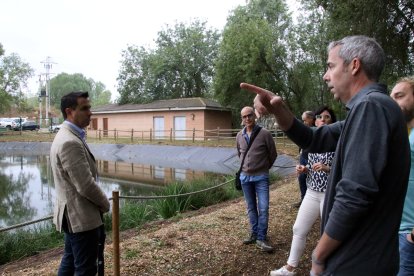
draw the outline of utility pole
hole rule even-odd
[[[44,97],[43,92],[43,88],[41,79],[41,75],[39,75],[39,97],[39,126],[42,127],[42,122],[43,118],[42,109],[43,102],[42,98]]]
[[[52,73],[50,72],[54,63],[55,65],[56,63],[52,61],[50,56],[47,56],[45,61],[41,61],[45,69],[45,73],[40,74],[40,81],[41,81],[43,76],[43,78],[45,82],[45,89],[46,89],[44,97],[45,97],[45,106],[46,104],[45,111],[45,115],[46,125],[50,125],[49,119],[50,107],[50,76]],[[42,91],[41,93],[41,98],[42,96]]]

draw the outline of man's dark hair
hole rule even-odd
[[[68,118],[67,117],[67,115],[65,111],[66,108],[76,109],[77,105],[77,99],[80,98],[88,98],[89,96],[88,92],[71,92],[71,93],[64,95],[61,99],[61,111],[64,119]]]

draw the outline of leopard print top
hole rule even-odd
[[[306,182],[307,184],[307,188],[318,192],[326,192],[327,183],[329,172],[321,171],[316,171],[312,169],[312,165],[319,162],[330,167],[332,166],[334,156],[335,152],[328,152],[324,153],[308,153],[308,164],[305,166],[309,169],[307,176]]]

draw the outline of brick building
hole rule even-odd
[[[220,104],[212,100],[203,98],[180,98],[182,99],[161,100],[146,104],[124,104],[126,105],[113,104],[97,107],[92,109],[93,114],[91,123],[88,128],[88,135],[93,136],[99,135],[108,136],[116,130],[117,136],[130,136],[132,131],[137,135],[141,135],[146,137],[150,136],[154,139],[165,139],[172,136],[175,139],[192,139],[194,130],[204,130],[204,137],[208,137],[210,132],[207,130],[226,129],[231,129],[231,111],[227,108],[222,107]]]

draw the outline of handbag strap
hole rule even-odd
[[[258,126],[258,127],[252,134],[250,139],[250,143],[248,143],[248,146],[244,155],[242,159],[242,161],[239,169],[238,172],[239,173],[241,172],[244,162],[246,156],[250,148],[254,141],[254,140],[260,131],[261,131],[262,127]]]

